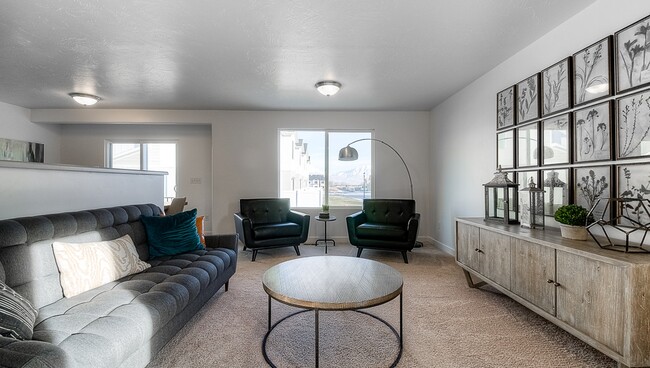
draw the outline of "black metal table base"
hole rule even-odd
[[[325,243],[325,254],[329,253],[328,252],[327,247],[328,249],[328,242],[332,242],[332,246],[336,246],[335,240],[330,238],[320,238],[322,239],[317,239],[314,244],[316,247],[320,241]]]
[[[303,313],[308,312],[313,310],[315,313],[315,367],[318,368],[319,366],[319,309],[304,309],[291,314],[284,317],[272,325],[271,322],[271,305],[272,299],[269,295],[268,304],[268,330],[263,339],[262,348],[263,357],[270,367],[276,368],[277,367],[271,360],[267,353],[267,340],[272,331],[281,323],[290,318]],[[400,293],[399,298],[400,308],[399,306],[400,331],[398,332],[391,324],[379,317],[368,312],[360,310],[352,310],[352,311],[369,316],[385,324],[394,334],[397,338],[399,345],[399,350],[395,359],[389,367],[392,368],[396,367],[401,358],[403,349],[403,302],[402,293]]]

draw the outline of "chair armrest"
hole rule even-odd
[[[362,211],[361,211],[348,215],[346,218],[346,222],[349,240],[351,245],[359,245],[359,240],[356,234],[356,228],[361,224],[367,222],[367,215]]]
[[[238,234],[218,234],[214,235],[205,235],[206,248],[226,248],[234,250],[236,253],[238,250]]]
[[[238,238],[244,245],[251,245],[254,241],[253,237],[252,226],[251,220],[247,217],[242,216],[241,213],[235,213],[234,215],[235,227]]]
[[[407,235],[409,242],[411,241],[415,242],[417,238],[417,233],[419,225],[420,215],[419,213],[416,213],[412,215],[407,224],[407,229],[408,235]]]
[[[310,215],[301,212],[290,210],[287,215],[287,220],[291,222],[299,224],[301,227],[300,243],[304,243],[307,239],[309,230],[310,222]]]

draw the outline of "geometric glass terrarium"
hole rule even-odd
[[[520,218],[521,226],[527,228],[534,228],[543,229],[545,225],[544,196],[545,191],[541,188],[537,188],[532,176],[528,185],[528,186],[520,191]]]
[[[490,182],[483,184],[485,191],[485,220],[500,222],[506,224],[515,224],[519,223],[518,218],[518,189],[519,185],[513,182],[507,177],[507,173],[503,172],[500,166],[494,177]]]
[[[638,198],[599,198],[595,203],[589,212],[588,219],[594,220],[587,227],[587,231],[601,248],[611,250],[628,253],[650,253],[650,249],[646,243],[648,232],[650,229],[650,219],[647,218],[650,213],[650,200]],[[614,218],[604,214],[611,211],[616,214]]]

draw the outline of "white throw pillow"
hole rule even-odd
[[[140,272],[152,266],[140,260],[134,244],[129,234],[122,237],[114,240],[97,242],[81,243],[74,243],[54,242],[53,247],[55,258],[59,269],[62,288],[65,297],[70,297],[129,275]]]

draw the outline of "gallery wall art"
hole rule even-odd
[[[11,161],[34,162],[44,163],[44,145],[39,143],[21,141],[3,138],[0,138],[0,160]]]
[[[650,16],[647,16],[611,34],[599,39],[545,68],[497,92],[497,137],[498,143],[497,164],[511,173],[522,190],[531,180],[545,190],[545,214],[551,217],[560,205],[575,203],[589,209],[605,198],[636,198],[650,201]],[[627,208],[628,213],[650,223],[650,214],[640,212],[643,208]],[[615,213],[597,214],[613,218]]]

